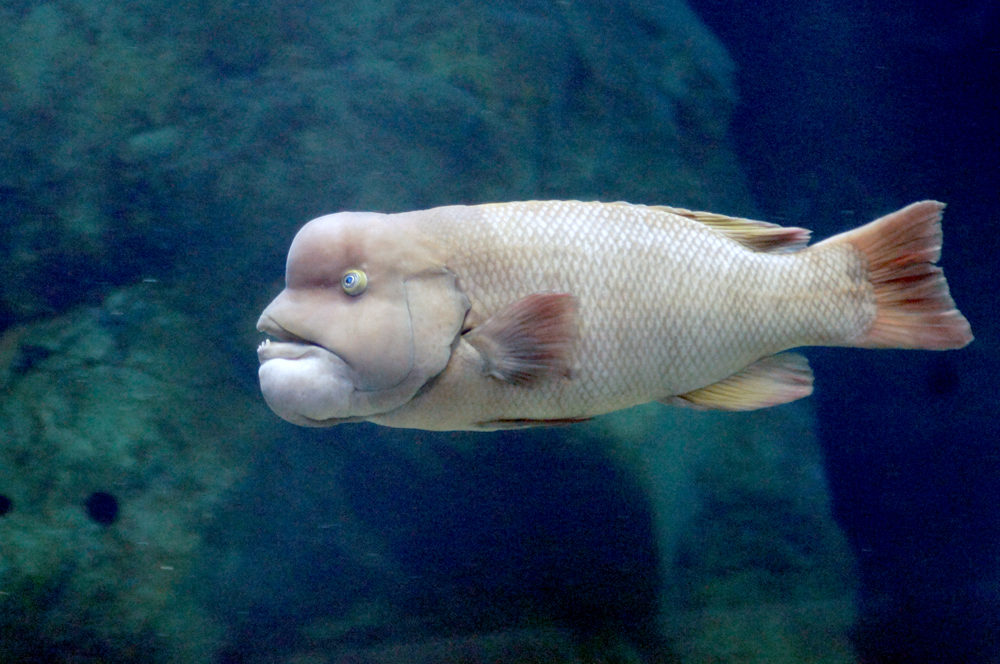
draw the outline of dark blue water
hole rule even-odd
[[[807,2],[738,4],[695,0],[695,7],[731,50],[740,67],[741,105],[734,119],[734,133],[757,200],[769,217],[780,214],[808,226],[811,219],[855,219],[859,204],[875,190],[898,202],[930,197],[947,202],[943,263],[956,301],[971,323],[977,339],[966,351],[936,355],[898,352],[872,353],[820,349],[810,353],[817,376],[817,412],[838,518],[856,550],[862,578],[862,619],[858,627],[859,652],[867,662],[991,661],[997,656],[1000,601],[996,583],[1000,536],[1000,439],[996,390],[998,310],[994,296],[1000,244],[992,228],[997,212],[1000,177],[1000,49],[1000,3]]]

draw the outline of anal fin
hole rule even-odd
[[[786,403],[808,396],[812,393],[813,375],[805,357],[797,353],[781,353],[761,359],[729,377],[700,389],[684,394],[659,400],[665,404],[692,407],[697,409],[712,410],[745,411],[759,409]]]

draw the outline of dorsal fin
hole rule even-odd
[[[794,251],[804,248],[808,243],[810,236],[810,230],[797,227],[785,227],[772,223],[711,213],[664,206],[649,206],[650,208],[684,217],[702,223],[751,250],[764,253],[782,253]]]

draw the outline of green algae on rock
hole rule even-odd
[[[231,487],[244,475],[250,451],[261,444],[263,425],[255,400],[238,389],[193,321],[173,311],[147,286],[113,292],[101,307],[80,309],[17,329],[17,345],[5,354],[0,376],[4,389],[0,402],[0,489],[13,503],[0,528],[0,657],[5,661],[29,661],[32,640],[47,652],[101,652],[111,661],[126,661],[132,652],[148,662],[207,661],[222,634],[210,611],[188,591],[203,531]]]

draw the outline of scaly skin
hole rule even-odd
[[[540,420],[584,418],[688,392],[728,377],[756,360],[792,347],[810,345],[847,345],[865,333],[875,316],[874,296],[858,252],[844,246],[790,253],[757,253],[692,219],[644,206],[556,201],[446,207],[423,212],[417,222],[420,231],[440,241],[446,250],[446,266],[457,274],[459,287],[472,303],[465,323],[472,328],[523,296],[548,290],[573,294],[579,300],[579,334],[571,362],[572,376],[524,389],[482,375],[476,351],[461,343],[435,387],[395,413],[370,420],[389,425],[448,429],[501,420]]]

